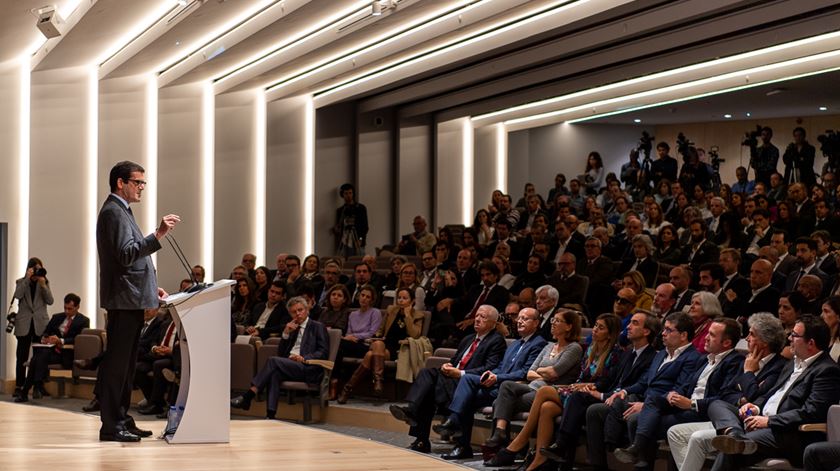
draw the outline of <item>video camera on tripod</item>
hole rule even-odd
[[[676,141],[678,153],[682,155],[684,162],[688,160],[689,155],[693,149],[694,143],[687,138],[684,134],[685,133],[679,132]]]
[[[827,164],[823,170],[824,172],[828,171],[836,174],[840,169],[840,131],[826,130],[824,134],[818,136],[817,139],[821,145],[820,150],[828,160]]]

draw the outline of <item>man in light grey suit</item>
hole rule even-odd
[[[165,215],[155,233],[143,236],[128,205],[140,201],[142,191],[145,187],[144,170],[139,164],[123,160],[110,170],[109,181],[111,193],[103,204],[98,217],[96,234],[100,268],[100,305],[107,310],[107,331],[108,344],[100,369],[100,382],[101,425],[99,441],[135,442],[151,433],[137,429],[127,413],[130,402],[139,335],[144,321],[144,309],[158,307],[159,298],[168,296],[163,289],[157,287],[156,274],[150,255],[161,248],[160,240],[181,220],[177,215]]]

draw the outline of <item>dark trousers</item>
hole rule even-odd
[[[26,390],[36,384],[44,382],[49,375],[49,364],[61,363],[65,366],[67,362],[61,352],[57,352],[54,348],[39,347],[34,349],[32,357],[29,363],[29,369],[24,387]]]
[[[444,376],[439,368],[425,368],[420,371],[412,386],[406,398],[410,405],[418,422],[417,426],[410,428],[409,435],[422,440],[428,440],[433,416],[438,408],[447,408],[450,403],[457,385],[458,380]]]
[[[742,469],[767,458],[776,457],[785,457],[796,467],[802,462],[803,449],[809,434],[797,432],[786,433],[782,432],[775,433],[770,429],[758,429],[746,433],[738,414],[738,407],[720,400],[716,400],[709,406],[708,415],[718,433],[730,428],[732,433],[743,436],[757,444],[757,452],[750,455],[727,455],[719,452],[711,471],[731,470]]]
[[[259,371],[252,381],[253,385],[262,390],[269,386],[268,401],[266,406],[267,410],[276,411],[279,398],[279,384],[285,381],[299,381],[314,384],[318,382],[322,373],[323,369],[318,366],[299,363],[288,358],[275,356],[269,358],[262,370]]]
[[[583,428],[586,423],[587,410],[591,406],[600,402],[589,394],[584,392],[576,392],[569,395],[564,409],[560,423],[557,428],[557,439],[571,439],[575,441],[570,443],[564,443],[568,447],[575,447],[577,443],[577,439]]]
[[[607,447],[604,440],[605,431],[604,429],[605,421],[610,411],[610,407],[603,403],[597,403],[589,406],[586,410],[586,425],[587,455],[589,463],[595,467],[607,467],[607,456],[606,458]]]
[[[635,435],[631,441],[641,448],[644,458],[651,463],[655,460],[657,448],[656,440],[665,438],[668,428],[679,423],[704,422],[707,418],[692,410],[682,410],[669,405],[665,396],[657,395],[646,398],[644,406],[637,416]]]
[[[100,382],[99,395],[102,426],[99,433],[106,434],[112,434],[125,427],[124,423],[129,409],[137,355],[138,343],[141,329],[144,322],[144,309],[135,310],[108,310],[106,331],[107,335],[107,345],[99,373]]]
[[[142,391],[145,398],[152,404],[162,406],[165,404],[164,397],[169,384],[163,375],[163,370],[167,368],[173,368],[173,358],[170,356],[165,356],[152,361],[140,361],[136,363],[134,378],[134,384]],[[152,373],[151,377],[148,373]]]
[[[805,448],[803,462],[806,471],[835,471],[840,470],[840,442],[816,442]]]
[[[30,321],[29,334],[21,336],[16,336],[17,341],[16,354],[16,366],[15,370],[16,374],[16,387],[19,388],[23,387],[26,379],[26,363],[29,359],[29,351],[33,342],[39,340],[39,336],[35,332],[34,321]]]
[[[499,388],[497,384],[490,388],[483,387],[480,383],[480,376],[473,374],[466,374],[461,377],[453,394],[452,400],[449,406],[449,410],[456,415],[462,431],[462,435],[458,441],[460,445],[467,447],[471,444],[471,436],[474,419],[474,413],[477,408],[483,407],[491,405],[498,395]]]
[[[634,436],[637,423],[638,414],[631,416],[629,420],[625,421],[622,415],[629,406],[630,402],[638,402],[638,398],[632,395],[623,400],[618,398],[608,407],[608,411],[604,423],[604,433],[603,437],[604,441],[612,446],[621,446],[627,443],[627,437]]]

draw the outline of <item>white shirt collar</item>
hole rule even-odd
[[[127,210],[129,207],[129,203],[123,198],[117,194],[116,193],[112,193],[110,194],[119,200],[124,206]]]
[[[709,353],[707,356],[708,362],[711,364],[717,364],[721,361],[730,353],[735,349],[730,349],[723,352],[716,354]]]

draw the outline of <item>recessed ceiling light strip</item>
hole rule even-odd
[[[652,74],[564,95],[515,106],[505,109],[472,117],[473,121],[483,121],[527,110],[564,102],[577,98],[615,90],[621,88],[645,83],[678,75],[691,73],[753,58],[760,58],[767,55],[788,50],[810,46],[824,42],[830,42],[840,39],[840,30],[829,33],[794,41],[706,62],[699,63]]]
[[[183,6],[175,3],[162,2],[143,19],[137,22],[125,35],[116,41],[98,57],[93,62],[100,67],[98,74],[101,79],[104,76],[102,66],[108,65],[108,73],[116,67],[114,59],[133,44],[139,43],[141,38],[154,30],[158,30],[159,25],[167,23],[167,18],[171,18],[174,15],[180,15],[182,11],[192,8],[197,2]],[[122,62],[128,59],[126,56]]]

